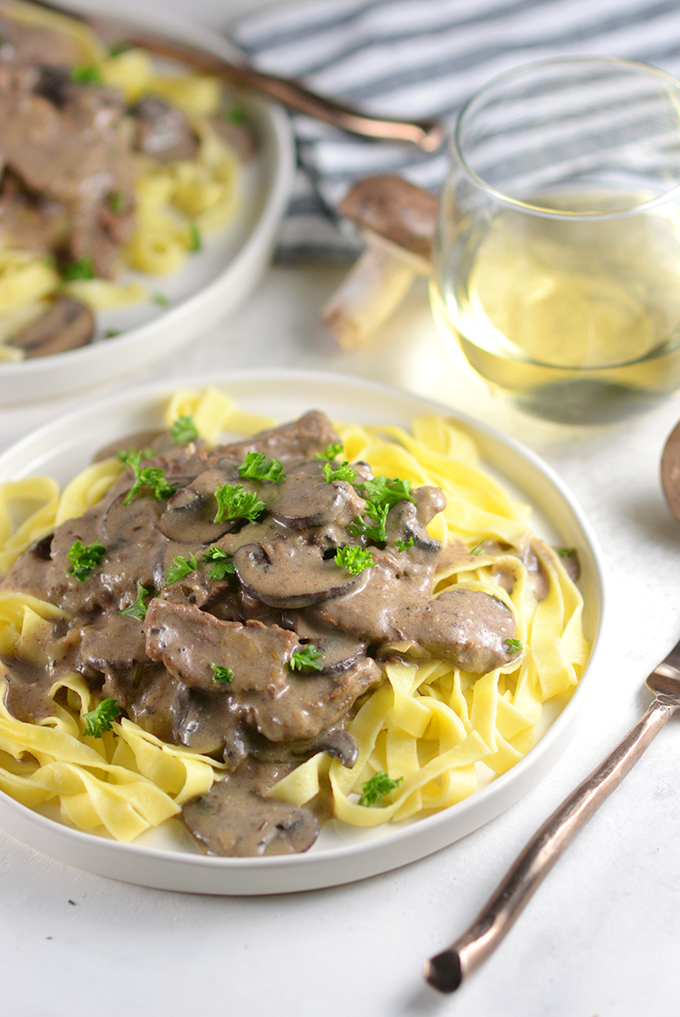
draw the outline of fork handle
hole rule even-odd
[[[424,966],[424,976],[431,986],[443,993],[454,992],[468,975],[474,972],[502,941],[542,881],[568,846],[599,807],[621,782],[680,704],[676,698],[659,694],[639,721],[610,754],[572,793],[546,821],[526,846],[469,929],[447,949],[429,959]]]

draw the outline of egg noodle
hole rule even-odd
[[[335,817],[349,824],[367,827],[444,809],[476,791],[481,774],[504,773],[533,747],[545,701],[566,702],[581,676],[589,651],[581,626],[583,599],[553,550],[539,541],[532,542],[547,582],[547,596],[537,600],[524,563],[517,556],[457,553],[435,577],[433,596],[453,587],[484,591],[502,601],[514,614],[522,653],[505,666],[483,675],[468,674],[437,658],[384,665],[385,682],[364,697],[347,729],[358,745],[359,758],[352,770],[320,751],[273,787],[273,796],[301,806],[330,784]],[[54,715],[33,724],[18,721],[0,704],[0,789],[31,808],[56,799],[65,821],[81,829],[104,828],[110,836],[126,842],[178,812],[183,801],[206,791],[225,768],[222,762],[161,741],[124,718],[100,739],[83,736],[83,715],[97,704],[83,677],[74,673],[53,686]],[[516,547],[527,539],[529,507],[513,501],[496,481],[480,469],[473,440],[439,416],[415,418],[411,434],[400,428],[336,424],[347,460],[368,462],[374,473],[401,477],[419,485],[440,486],[448,503],[427,529],[442,543],[461,540],[470,551],[483,539]],[[80,515],[99,501],[121,470],[118,460],[109,459],[86,468],[60,492],[54,479],[36,476],[0,486],[0,569],[4,575],[26,547],[64,520]],[[59,608],[29,595],[0,591],[0,656],[30,659],[45,654],[54,620],[66,616]],[[246,413],[216,388],[201,391],[180,390],[171,398],[164,417],[168,427],[179,415],[191,414],[202,437],[211,445],[224,431],[244,435],[275,425],[275,420]],[[396,783],[392,795],[376,807],[357,803],[364,783],[380,772]]]
[[[135,47],[111,57],[90,28],[65,16],[16,0],[3,0],[2,15],[35,27],[48,28],[66,33],[78,44],[84,66],[96,68],[102,83],[121,89],[128,103],[134,103],[147,94],[166,99],[186,115],[200,143],[195,159],[179,160],[162,165],[140,153],[133,153],[135,176],[136,233],[122,251],[124,267],[148,274],[165,275],[178,271],[204,231],[210,231],[227,223],[239,208],[239,160],[233,148],[212,129],[209,118],[221,109],[223,86],[219,78],[186,70],[177,75],[158,74],[150,52]],[[46,299],[58,292],[72,296],[94,310],[107,310],[151,299],[146,287],[139,281],[119,282],[98,278],[64,282],[56,267],[40,253],[0,246],[0,344],[0,361],[23,360],[24,352],[5,342],[48,308]]]

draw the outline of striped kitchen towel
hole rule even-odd
[[[231,35],[257,67],[275,74],[301,78],[315,91],[334,96],[376,115],[413,118],[442,117],[451,126],[459,109],[471,94],[495,76],[529,61],[557,56],[608,55],[643,61],[680,76],[680,3],[676,0],[289,0],[240,19],[231,28]],[[338,223],[336,207],[354,181],[376,173],[398,173],[435,192],[444,177],[447,157],[445,151],[429,155],[405,144],[363,141],[298,114],[294,116],[299,166],[294,196],[281,232],[278,255],[281,260],[354,258],[362,243],[345,223]]]

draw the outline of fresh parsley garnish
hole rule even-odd
[[[79,538],[74,543],[68,552],[67,557],[73,567],[64,571],[68,574],[72,575],[80,581],[85,581],[90,575],[94,567],[100,563],[106,553],[106,549],[99,541],[85,546]]]
[[[359,492],[367,501],[377,505],[385,504],[391,507],[404,500],[416,503],[411,494],[412,486],[410,481],[398,478],[389,478],[383,475],[379,475],[368,480],[358,486]]]
[[[571,557],[576,555],[576,550],[573,546],[569,548],[555,548],[557,555],[561,557]]]
[[[137,585],[137,595],[135,601],[127,608],[119,611],[118,614],[134,618],[140,621],[144,619],[148,606],[148,599],[153,592],[153,588],[148,589],[138,582]]]
[[[120,330],[112,329],[107,329],[104,334],[104,337],[107,339],[119,336],[121,334]]]
[[[250,522],[255,522],[257,518],[266,508],[265,503],[253,492],[244,490],[242,485],[235,486],[228,483],[218,486],[214,493],[218,504],[218,510],[214,519],[215,524],[224,520],[246,519]]]
[[[324,477],[327,482],[338,481],[346,481],[351,483],[358,477],[356,472],[346,460],[335,468],[333,462],[325,462],[323,469]]]
[[[519,640],[512,638],[506,638],[505,642],[509,649],[513,653],[517,653],[523,651],[523,644]]]
[[[378,544],[386,542],[386,521],[390,506],[386,504],[378,504],[368,501],[365,511],[365,515],[354,520],[348,527],[349,533],[354,536],[362,536],[366,539]],[[364,516],[368,516],[373,522],[368,522]]]
[[[305,671],[314,670],[319,671],[323,669],[323,664],[319,663],[324,654],[311,644],[307,644],[301,650],[297,650],[292,653],[289,663],[291,670]]]
[[[126,199],[124,193],[120,189],[109,193],[106,200],[109,207],[115,214],[121,213],[123,211],[126,204]]]
[[[411,537],[406,541],[400,539],[396,539],[395,544],[397,550],[403,552],[413,547],[414,541],[413,537]]]
[[[155,293],[152,298],[155,303],[160,306],[165,306],[169,305],[170,301],[168,297],[161,293]]]
[[[484,554],[484,540],[480,540],[471,550],[470,548],[469,554],[477,556]]]
[[[267,480],[280,484],[285,478],[283,467],[280,461],[273,459],[267,459],[265,452],[249,452],[242,463],[236,468],[242,479]]]
[[[342,442],[337,442],[328,444],[323,452],[316,453],[313,459],[320,461],[331,461],[341,454],[344,450],[344,446]]]
[[[348,545],[338,549],[335,556],[335,563],[341,567],[346,568],[351,574],[355,575],[359,574],[369,567],[375,567],[376,563],[373,561],[371,549]]]
[[[135,476],[135,480],[124,501],[124,505],[128,505],[139,491],[144,487],[150,487],[157,499],[169,498],[174,492],[176,486],[168,481],[162,469],[158,467],[141,467],[142,451],[121,452],[118,454],[121,461],[132,469]]]
[[[117,40],[110,44],[108,48],[108,53],[110,57],[115,57],[119,56],[129,48],[129,44],[123,40]]]
[[[208,551],[203,553],[203,559],[208,562],[215,562],[209,574],[209,578],[216,581],[220,581],[224,580],[227,574],[234,574],[233,555],[229,552],[216,546],[211,546]]]
[[[234,675],[231,668],[219,665],[213,662],[210,666],[213,672],[213,682],[220,684],[230,684],[233,679]]]
[[[93,710],[88,712],[83,715],[84,725],[83,734],[90,737],[101,738],[104,732],[111,730],[113,722],[121,713],[116,700],[112,698],[106,698],[100,702],[98,706]]]
[[[166,572],[166,580],[168,586],[184,578],[197,569],[198,563],[194,554],[190,553],[188,557],[179,555],[174,558],[172,566],[167,567]]]
[[[197,252],[201,250],[203,246],[201,234],[198,226],[194,223],[190,224],[191,244],[189,249],[193,252]]]
[[[383,771],[378,771],[367,781],[362,784],[362,792],[358,804],[366,807],[374,805],[380,802],[386,797],[390,795],[403,781],[403,777],[395,779],[391,779]]]
[[[221,113],[222,118],[233,123],[240,123],[244,122],[246,118],[244,112],[240,106],[235,104],[222,110]]]
[[[71,71],[71,80],[78,83],[87,84],[104,84],[100,69],[95,63],[88,65],[75,65]]]
[[[182,415],[175,420],[170,428],[169,432],[173,440],[176,445],[183,445],[196,440],[199,436],[199,432],[191,415]]]
[[[62,279],[66,282],[95,279],[95,274],[93,268],[92,258],[88,256],[78,259],[61,267],[61,271]]]

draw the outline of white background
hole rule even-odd
[[[269,1017],[396,1017],[458,1014],[473,1017],[660,1017],[678,1014],[680,994],[678,951],[680,896],[680,731],[673,720],[629,777],[558,864],[500,950],[457,995],[444,999],[422,985],[421,962],[464,931],[531,833],[630,727],[649,701],[643,678],[680,636],[680,529],[665,509],[658,482],[658,462],[664,439],[680,415],[678,396],[647,416],[609,428],[569,429],[533,421],[499,404],[455,368],[432,324],[424,289],[415,289],[397,320],[384,327],[371,349],[354,356],[340,353],[318,323],[318,308],[342,276],[337,267],[273,267],[256,295],[230,320],[170,360],[128,380],[120,389],[152,379],[252,366],[322,367],[398,383],[467,411],[528,443],[556,468],[584,506],[604,548],[610,570],[610,663],[600,667],[585,721],[570,749],[539,788],[495,821],[459,843],[408,868],[348,887],[276,898],[228,898],[188,896],[124,885],[58,864],[0,833],[0,1012],[7,1017],[137,1017],[160,1014],[166,1017]],[[0,447],[97,394],[0,412]],[[222,29],[233,14],[260,6],[257,0],[163,0],[162,8]],[[161,8],[161,0],[138,0],[139,7]]]

